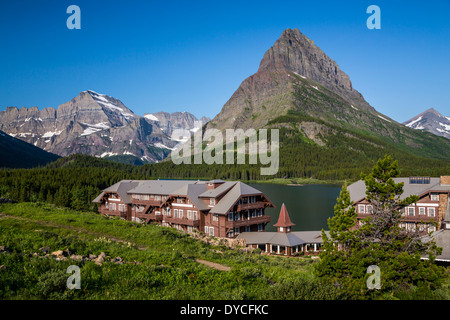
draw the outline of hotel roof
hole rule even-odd
[[[429,178],[429,183],[417,184],[419,183],[409,183],[411,182],[409,177],[402,177],[398,178],[393,178],[394,182],[397,183],[404,182],[403,193],[400,197],[400,199],[404,199],[411,195],[419,195],[423,194],[427,192],[436,191],[450,191],[450,185],[444,185],[440,183],[440,177],[433,177]],[[363,180],[359,180],[347,187],[350,193],[351,201],[354,202],[360,201],[366,197],[366,189],[365,184]]]

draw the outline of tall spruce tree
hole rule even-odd
[[[418,201],[418,196],[401,197],[403,190],[403,183],[397,183],[392,179],[399,174],[398,162],[386,155],[384,159],[380,159],[369,174],[360,174],[366,186],[366,200],[370,202],[373,208],[372,214],[362,220],[360,226],[356,222],[356,214],[346,184],[342,189],[335,208],[335,214],[328,222],[330,230],[328,236],[323,230],[324,250],[320,255],[321,259],[315,270],[319,277],[340,287],[352,298],[360,298],[371,297],[388,292],[408,291],[413,287],[419,287],[423,290],[435,289],[440,286],[446,270],[434,264],[434,257],[442,251],[433,241],[423,242],[419,230],[423,230],[418,225],[415,231],[407,230],[401,227],[402,208]],[[372,289],[367,286],[367,280],[371,274],[367,273],[370,266],[377,266],[380,271],[380,289]],[[428,256],[428,260],[421,260],[423,256]]]

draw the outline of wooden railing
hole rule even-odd
[[[155,199],[146,200],[132,199],[132,204],[141,205],[147,205],[160,207],[162,205],[163,201],[161,200],[153,200]]]
[[[246,219],[242,220],[242,219],[235,221],[226,221],[225,225],[228,229],[229,228],[244,226],[258,224],[263,223],[267,223],[271,221],[271,217],[270,216],[262,215],[264,216],[256,217],[251,217],[250,219]]]
[[[138,218],[145,219],[148,221],[161,221],[163,216],[161,215],[156,215],[155,213],[147,214],[140,213],[136,213],[136,215],[134,215]]]
[[[117,216],[121,215],[122,212],[121,212],[117,210],[111,210],[104,208],[100,208],[99,211],[100,214],[111,215]]]
[[[172,223],[190,226],[197,227],[199,226],[200,222],[200,220],[193,220],[185,218],[177,218],[170,216],[164,216],[164,222]]]
[[[265,204],[264,202],[260,201],[252,203],[242,203],[237,205],[237,211],[242,211],[255,209],[264,208]]]

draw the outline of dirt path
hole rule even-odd
[[[222,265],[221,264],[208,261],[204,260],[196,259],[194,260],[198,263],[200,263],[212,268],[223,271],[231,271],[231,268],[226,266]]]

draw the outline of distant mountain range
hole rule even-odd
[[[0,113],[0,130],[44,150],[62,156],[80,153],[135,164],[160,161],[167,158],[173,148],[188,137],[172,139],[171,135],[175,129],[184,129],[191,134],[198,130],[212,128],[223,130],[230,128],[276,128],[280,129],[280,176],[314,176],[312,172],[325,171],[324,178],[340,179],[350,172],[354,174],[364,168],[373,165],[373,161],[387,153],[396,155],[415,168],[422,158],[443,161],[444,165],[432,161],[438,168],[446,167],[450,158],[449,119],[431,109],[402,124],[375,110],[353,86],[349,76],[311,40],[296,29],[286,29],[270,49],[266,51],[255,74],[245,79],[216,116],[211,120],[204,118],[198,119],[188,112],[169,113],[165,112],[147,113],[142,116],[137,115],[116,98],[89,90],[81,92],[78,96],[56,108],[23,108],[9,107]]]
[[[156,113],[160,121],[148,114],[144,117],[137,115],[119,100],[110,96],[88,90],[81,92],[78,96],[54,109],[55,108],[47,108],[40,110],[36,107],[19,109],[15,107],[9,107],[0,112],[0,129],[11,136],[20,139],[49,152],[63,156],[79,153],[108,158],[138,164],[150,162],[157,162],[165,158],[179,142],[171,139],[172,129],[182,127],[188,130],[195,129],[197,118],[188,112],[172,113]]]
[[[405,125],[408,127],[419,130],[424,130],[432,133],[436,135],[445,137],[450,139],[450,117],[444,116],[434,109],[431,108],[403,123]]]

